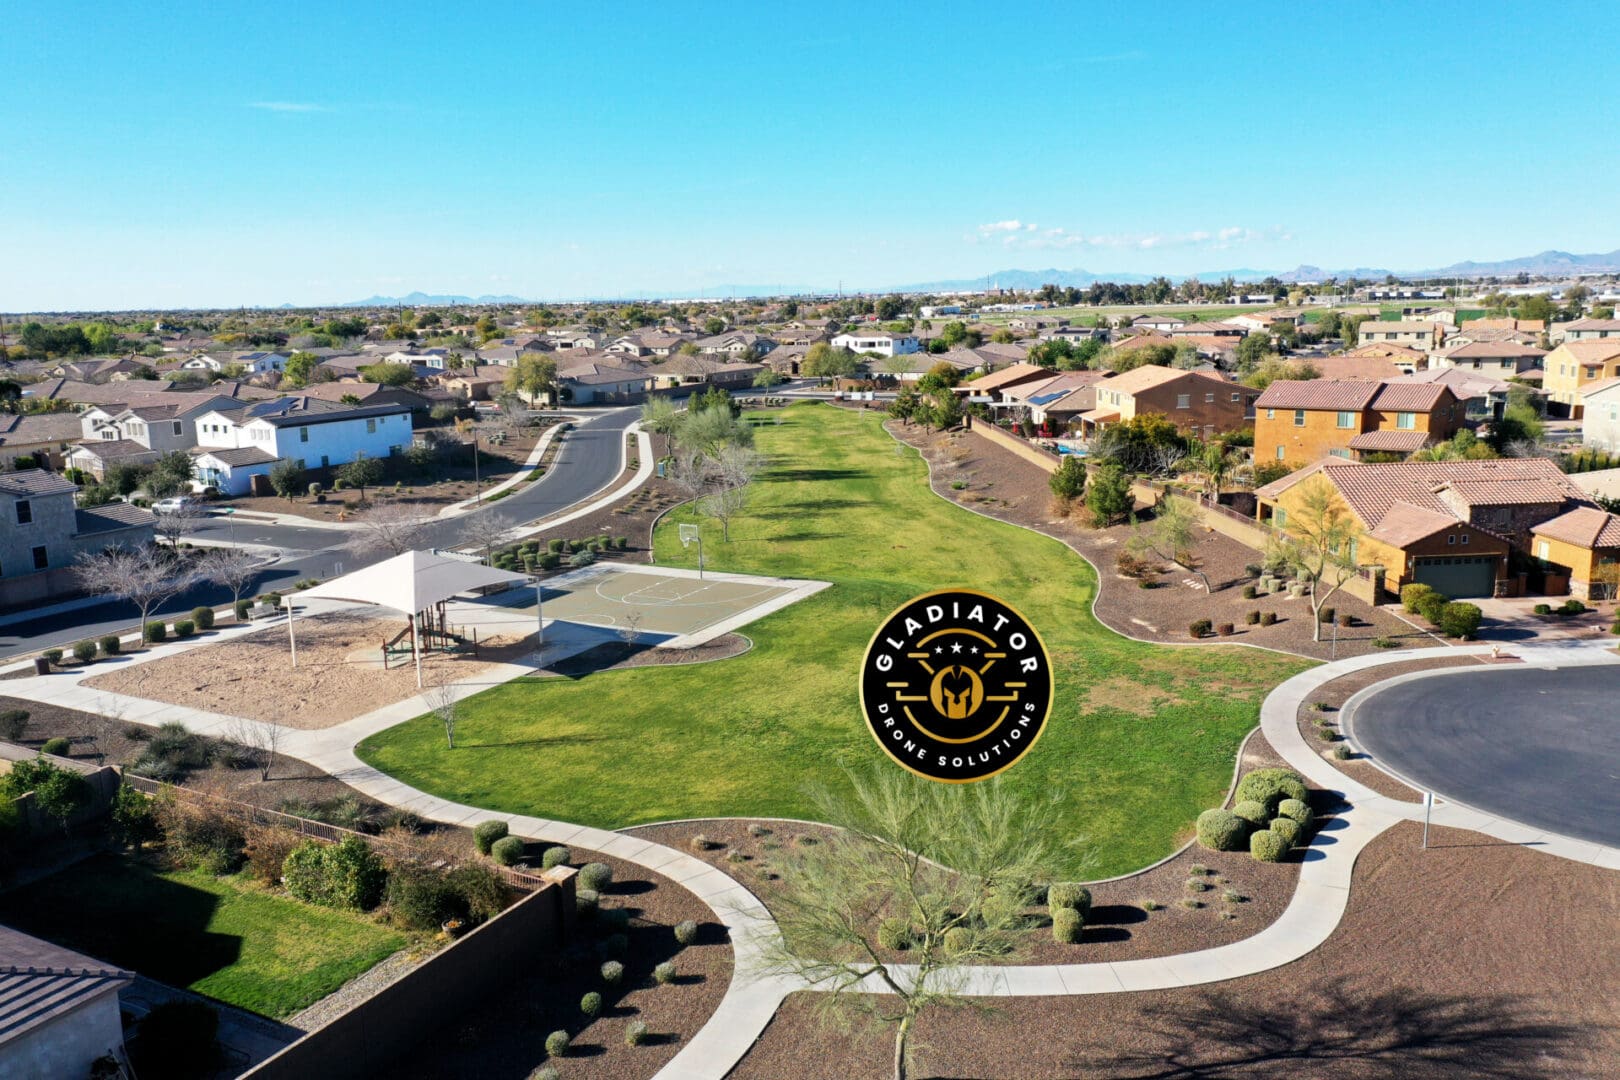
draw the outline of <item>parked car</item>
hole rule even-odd
[[[187,496],[179,496],[158,500],[152,504],[151,509],[154,513],[159,514],[179,513],[199,509],[201,504],[194,498]]]

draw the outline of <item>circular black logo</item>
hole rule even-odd
[[[1052,700],[1053,681],[1047,654],[1037,633],[1018,612],[992,596],[967,590],[946,590],[918,596],[895,611],[875,634],[866,652],[861,675],[861,703],[870,729],[882,749],[899,764],[918,775],[943,782],[964,783],[985,779],[1004,771],[1026,754],[1044,729]]]

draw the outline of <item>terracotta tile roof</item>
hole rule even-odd
[[[1383,356],[1347,354],[1343,355],[1310,358],[1309,363],[1318,370],[1323,378],[1344,381],[1378,382],[1402,376],[1402,370]]]
[[[970,385],[975,393],[987,390],[994,390],[1039,378],[1050,378],[1052,373],[1049,369],[1025,362],[1017,362],[1001,370],[972,381]]]
[[[1466,333],[1478,330],[1503,330],[1539,333],[1545,329],[1545,321],[1537,319],[1483,318],[1466,321],[1461,327]]]
[[[1134,335],[1114,344],[1115,351],[1128,351],[1154,345],[1174,345],[1176,341],[1167,335],[1155,331]]]
[[[1585,384],[1579,389],[1583,397],[1591,397],[1610,390],[1620,385],[1620,377],[1610,377]]]
[[[1442,384],[1450,388],[1455,396],[1461,400],[1484,396],[1491,393],[1505,394],[1509,388],[1508,382],[1472,370],[1450,367],[1429,369],[1409,375],[1402,375],[1388,381],[1395,383],[1413,383]]]
[[[1104,380],[1097,385],[1107,389],[1133,395],[1161,386],[1169,384],[1185,377],[1196,377],[1195,373],[1161,366],[1148,364]]]
[[[1424,447],[1430,440],[1429,432],[1392,429],[1379,429],[1360,434],[1352,438],[1348,445],[1352,449],[1376,452],[1414,452]]]
[[[1381,411],[1412,412],[1430,412],[1440,405],[1444,398],[1450,396],[1448,387],[1443,384],[1427,383],[1383,383],[1371,407]]]
[[[1434,462],[1363,463],[1326,458],[1255,491],[1258,497],[1274,499],[1311,475],[1320,473],[1334,485],[1346,502],[1369,529],[1376,528],[1389,508],[1397,502],[1406,502],[1434,512],[1456,516],[1439,494],[1448,490],[1468,506],[1556,504],[1567,501],[1585,501],[1585,495],[1549,460],[1537,458],[1514,458]]]
[[[1564,350],[1580,362],[1601,362],[1620,354],[1620,339],[1596,339],[1594,340],[1566,340],[1554,352]]]
[[[1510,340],[1482,340],[1476,339],[1460,345],[1444,348],[1438,351],[1439,355],[1452,359],[1493,359],[1529,357],[1538,358],[1546,355],[1546,351],[1529,345]]]
[[[1347,351],[1344,355],[1352,357],[1384,357],[1416,361],[1427,357],[1425,352],[1390,342],[1373,342]]]
[[[1458,525],[1459,521],[1454,515],[1420,507],[1408,502],[1398,501],[1389,507],[1376,527],[1368,533],[1371,537],[1389,544],[1394,547],[1401,548]]]
[[[1255,403],[1256,408],[1298,409],[1332,411],[1369,409],[1384,384],[1359,381],[1343,381],[1327,379],[1308,380],[1276,380],[1267,386]]]
[[[1620,331],[1620,319],[1604,319],[1583,318],[1567,323],[1558,325],[1553,328],[1567,331],[1571,330],[1582,331]]]
[[[1620,548],[1620,516],[1591,507],[1578,507],[1536,526],[1531,531],[1536,534],[1570,543],[1587,549]]]

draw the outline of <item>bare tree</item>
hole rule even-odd
[[[711,454],[687,447],[678,450],[669,474],[673,483],[689,495],[697,497],[699,511],[722,523],[723,539],[729,542],[729,522],[745,507],[749,497],[751,484],[763,467],[764,457],[750,447],[736,444],[724,444]]]
[[[466,517],[462,530],[465,537],[483,552],[486,563],[491,561],[493,549],[504,541],[505,535],[516,527],[513,519],[503,514],[490,511],[476,511]]]
[[[197,506],[188,502],[183,502],[176,509],[155,514],[154,531],[156,536],[168,542],[171,547],[177,547],[180,540],[186,533],[191,531],[206,517]]]
[[[205,553],[201,561],[199,571],[204,579],[228,588],[233,593],[233,611],[243,595],[253,583],[259,570],[258,560],[249,553],[238,548],[219,547],[211,549]]]
[[[363,555],[376,551],[385,551],[390,555],[398,555],[417,548],[423,543],[425,528],[431,519],[427,513],[413,504],[389,502],[374,506],[359,518],[359,525],[345,545],[350,552]]]
[[[644,617],[640,611],[631,611],[626,614],[618,631],[618,636],[628,646],[633,646],[639,637],[639,627]]]
[[[224,729],[224,737],[245,749],[260,772],[261,781],[267,782],[283,741],[284,729],[278,724],[238,717],[233,719]]]
[[[444,727],[448,748],[453,750],[458,708],[458,700],[454,685],[447,683],[442,683],[429,688],[423,696],[430,709]]]
[[[125,600],[137,606],[140,612],[140,624],[143,629],[152,610],[182,592],[194,581],[195,577],[174,554],[155,545],[137,549],[109,548],[97,553],[82,553],[73,566],[79,584],[92,595]]]

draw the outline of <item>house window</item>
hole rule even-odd
[[[1466,547],[1469,543],[1470,538],[1468,534],[1463,534],[1460,539],[1460,544]]]
[[[366,429],[368,434],[375,433],[376,431],[376,420],[373,418],[368,418],[366,422]]]
[[[1275,409],[1269,408],[1266,411],[1266,419],[1271,420],[1275,420]]]
[[[1306,423],[1306,411],[1303,409],[1297,409],[1294,411],[1293,426],[1298,427],[1304,427]]]
[[[1285,447],[1281,445],[1276,446],[1275,458],[1280,461],[1285,459]]]
[[[179,436],[183,435],[183,422],[175,421],[172,425],[172,435]]]
[[[1346,448],[1334,448],[1329,450],[1329,456],[1347,459],[1351,457],[1350,451]]]
[[[1190,394],[1179,394],[1177,397],[1177,409],[1186,409],[1190,408]]]
[[[1236,392],[1231,394],[1231,403],[1239,403],[1241,399],[1241,394]]]
[[[1206,393],[1205,400],[1206,404],[1213,404],[1215,400],[1215,394],[1212,392]]]
[[[1336,415],[1336,426],[1341,429],[1346,429],[1353,428],[1355,423],[1355,414],[1351,411],[1338,411]]]
[[[321,460],[321,468],[327,468],[330,466],[329,455],[322,455]]]
[[[31,500],[19,500],[15,503],[17,524],[24,525],[31,523],[32,519]]]
[[[1550,560],[1550,547],[1548,541],[1542,540],[1537,543],[1536,553],[1538,558],[1542,560]]]
[[[306,427],[300,427],[299,432],[299,441],[306,444],[309,440],[309,429]]]
[[[48,568],[49,562],[47,548],[44,546],[34,546],[32,550],[33,561],[35,570],[44,570]]]
[[[1453,546],[1457,543],[1457,538],[1455,534],[1449,534],[1447,538],[1448,546]]]
[[[1411,430],[1415,428],[1415,414],[1408,412],[1397,413],[1396,422],[1396,428],[1403,430]]]

